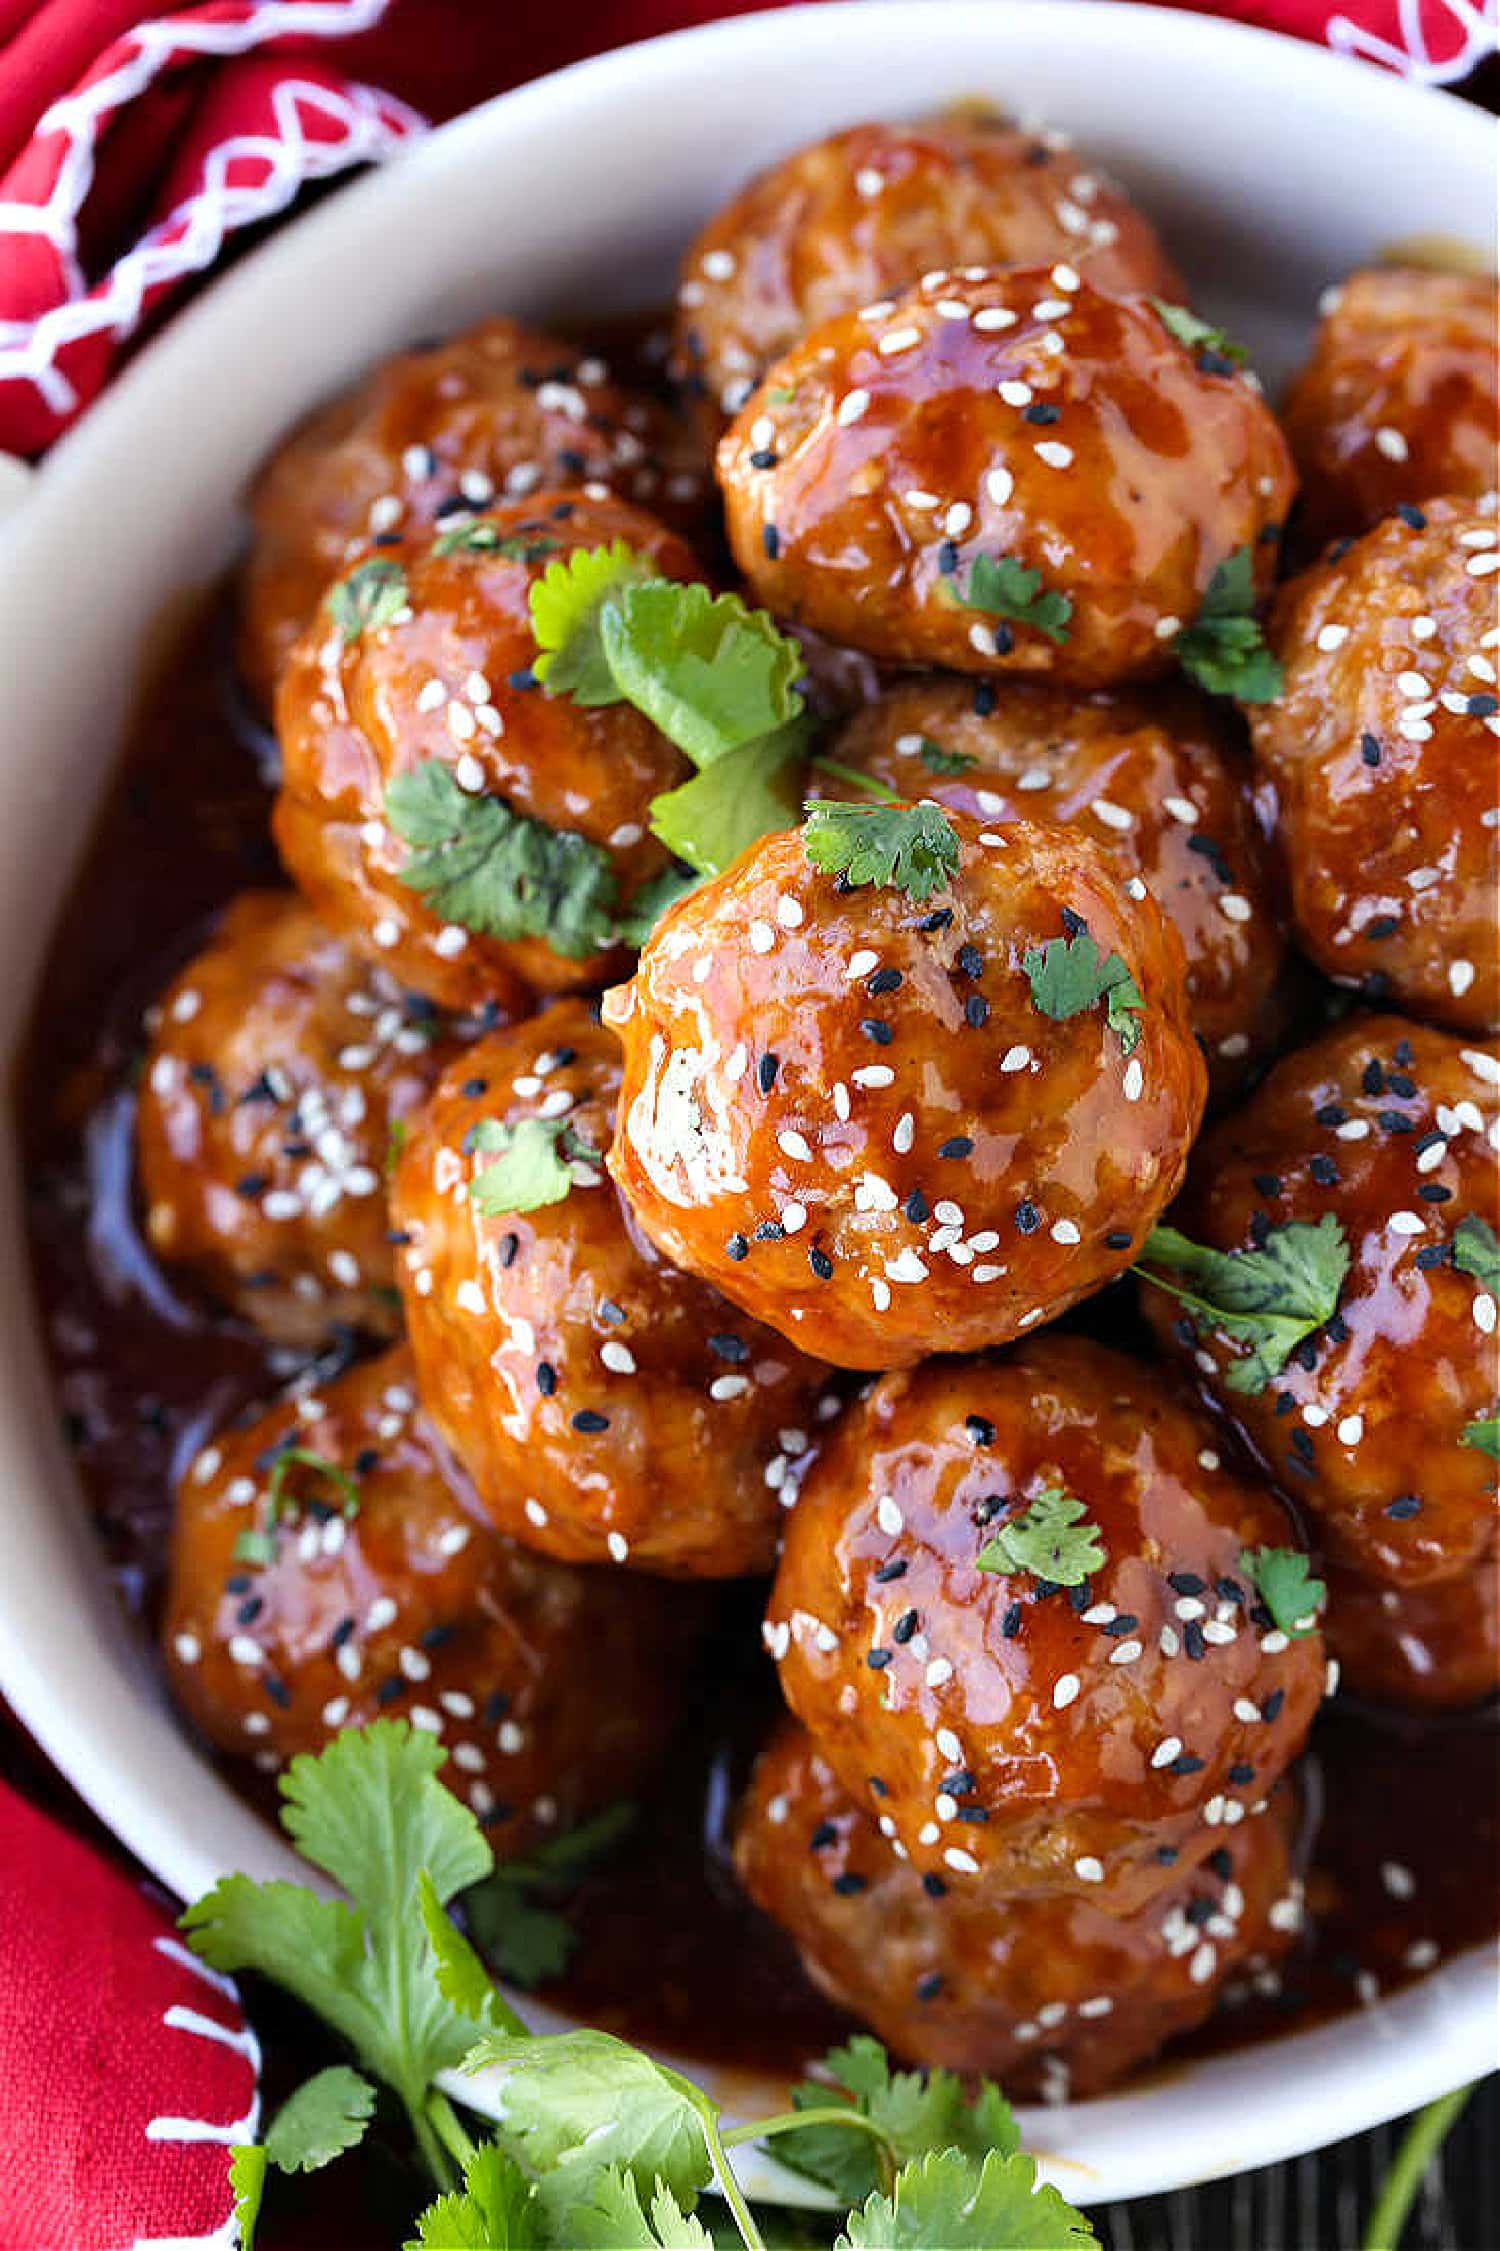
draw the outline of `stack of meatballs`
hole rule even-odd
[[[1053,2100],[1109,2085],[1291,1943],[1300,1918],[1298,1754],[1331,1683],[1396,1708],[1469,1706],[1495,1686],[1497,586],[1493,289],[1449,272],[1372,270],[1336,287],[1279,422],[1233,344],[1197,316],[1148,221],[1065,140],[969,118],[851,129],[776,164],[716,215],[685,257],[670,355],[634,394],[594,354],[502,320],[390,362],[291,436],[253,491],[240,657],[281,748],[274,836],[295,889],[242,896],[155,1009],[139,1104],[139,1173],[148,1239],[238,1316],[302,1355],[351,1327],[368,1347],[205,1445],[179,1490],[164,1643],[175,1698],[212,1744],[269,1768],[385,1711],[443,1738],[447,1776],[507,1856],[646,1784],[666,1753],[717,1580],[771,1577],[763,1634],[787,1703],[738,1809],[736,1868],[822,1987],[910,2060],[983,2070]],[[539,674],[531,589],[556,562],[621,542],[666,581],[733,585],[803,639],[828,764],[808,788],[858,821],[875,805],[927,807],[950,846],[923,883],[826,862],[800,827],[775,828],[666,909],[636,953],[598,919],[508,937],[423,888],[392,786],[438,765],[473,807],[497,803],[595,867],[621,915],[672,867],[650,810],[692,767],[637,705],[556,691]],[[1243,1254],[1332,1220],[1346,1251],[1335,1305],[1257,1385],[1239,1329],[1162,1283],[1151,1236],[1169,1223],[1209,1253]],[[1254,1558],[1308,1549],[1329,1593],[1295,1621],[1272,1614]],[[508,1201],[486,1174],[524,1147],[547,1182]],[[1216,678],[1202,644],[1258,665]]]

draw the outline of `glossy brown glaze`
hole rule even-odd
[[[955,814],[962,855],[955,881],[920,904],[890,886],[851,890],[809,864],[801,831],[771,836],[668,913],[651,936],[632,983],[605,998],[626,1051],[619,1129],[608,1160],[642,1228],[674,1262],[702,1276],[747,1312],[844,1367],[900,1366],[934,1351],[979,1349],[1054,1316],[1122,1271],[1179,1180],[1204,1101],[1205,1068],[1188,1028],[1180,942],[1151,899],[1132,900],[1102,851],[1073,832],[1021,824],[993,831]],[[1069,915],[1127,964],[1145,1001],[1132,1055],[1100,1004],[1057,1022],[1036,1008],[1022,956],[1064,934]]]
[[[444,1078],[404,1149],[393,1180],[392,1222],[402,1239],[401,1284],[424,1399],[499,1527],[549,1555],[683,1576],[723,1577],[772,1567],[782,1518],[780,1492],[816,1428],[828,1371],[664,1260],[635,1226],[604,1166],[621,1076],[620,1045],[587,1004],[567,1000],[523,1027],[479,1042]],[[480,1212],[470,1189],[498,1159],[474,1145],[478,1127],[565,1117],[570,1146],[596,1154],[570,1163],[574,1186],[563,1199],[523,1212]]]
[[[735,1825],[735,1865],[752,1898],[794,1938],[810,1978],[908,2062],[994,2076],[1011,2095],[1059,2101],[1098,2093],[1209,2016],[1227,1977],[1260,1971],[1289,1948],[1302,1920],[1302,1887],[1293,1865],[1299,1813],[1294,1788],[1278,1786],[1259,1815],[1227,1831],[1215,1848],[1130,1916],[1117,1916],[1074,1894],[1013,1898],[990,1884],[918,1876],[844,1790],[804,1729],[786,1720],[761,1755]]]
[[[538,652],[528,604],[531,585],[572,551],[624,541],[674,579],[698,578],[696,559],[676,535],[622,501],[553,495],[489,511],[482,520],[505,547],[441,552],[441,540],[400,550],[408,601],[399,618],[345,640],[325,604],[287,659],[276,702],[285,773],[275,816],[275,838],[288,871],[330,925],[414,988],[449,1006],[475,1008],[494,1001],[513,1011],[519,991],[585,989],[625,963],[621,949],[563,953],[539,935],[505,941],[448,921],[402,878],[409,851],[386,817],[385,792],[392,780],[430,761],[440,761],[470,793],[496,796],[515,812],[607,849],[621,904],[669,863],[646,827],[650,801],[690,771],[677,749],[630,704],[590,709],[541,688],[532,671]]]
[[[1208,1060],[1211,1092],[1222,1102],[1271,1046],[1286,1014],[1279,986],[1286,954],[1264,846],[1254,818],[1244,738],[1232,714],[1182,685],[1080,696],[1041,682],[990,683],[936,675],[899,683],[850,718],[829,748],[837,759],[913,800],[925,797],[985,821],[1048,820],[1081,829],[1108,853],[1128,879],[1143,882],[1178,930],[1186,958],[1190,1021]],[[833,780],[828,794],[852,797],[854,786]]]
[[[1480,1704],[1500,1691],[1500,1587],[1495,1539],[1468,1569],[1437,1583],[1397,1587],[1352,1570],[1329,1567],[1325,1631],[1344,1683],[1353,1693],[1374,1703],[1405,1711],[1443,1713]]]
[[[1391,1584],[1415,1588],[1476,1568],[1491,1541],[1495,1515],[1495,1464],[1461,1436],[1470,1423],[1494,1413],[1500,1389],[1494,1297],[1481,1279],[1453,1265],[1454,1233],[1469,1215],[1496,1226],[1497,1182],[1494,1152],[1500,1061],[1494,1052],[1393,1016],[1357,1016],[1280,1062],[1246,1105],[1201,1140],[1172,1222],[1193,1238],[1228,1252],[1251,1247],[1268,1226],[1335,1218],[1351,1254],[1334,1321],[1315,1334],[1260,1392],[1228,1389],[1225,1373],[1243,1351],[1160,1290],[1144,1285],[1141,1306],[1163,1345],[1180,1359],[1283,1490],[1307,1511],[1332,1559]]]
[[[992,273],[933,275],[895,299],[822,324],[770,369],[722,441],[717,458],[733,554],[760,601],[777,613],[880,658],[984,673],[1018,670],[1089,688],[1167,671],[1176,633],[1194,621],[1214,573],[1240,548],[1251,549],[1259,590],[1268,591],[1294,480],[1285,442],[1256,388],[1226,360],[1193,356],[1147,301],[1109,298],[1059,265]],[[978,558],[1008,558],[1040,573],[1040,590],[1072,604],[1058,637],[969,602]]]
[[[419,536],[435,522],[545,489],[603,486],[689,526],[700,518],[709,484],[706,460],[694,460],[689,441],[657,403],[618,388],[598,354],[503,319],[492,319],[447,342],[394,355],[353,390],[318,409],[283,443],[262,469],[247,499],[254,538],[241,582],[240,664],[263,709],[270,709],[279,672],[328,585],[372,537]]]
[[[815,325],[909,287],[929,271],[968,266],[1042,265],[1068,259],[1103,289],[1150,292],[1180,303],[1186,292],[1146,218],[1060,136],[1028,134],[996,119],[946,117],[915,124],[866,122],[803,148],[754,177],[707,225],[685,254],[678,296],[675,363],[679,377],[705,389],[725,414],[735,413],[764,370]]]
[[[1245,1549],[1289,1544],[1292,1527],[1277,1500],[1221,1463],[1211,1423],[1138,1362],[1083,1338],[1054,1336],[988,1360],[939,1360],[885,1379],[834,1428],[792,1511],[765,1629],[788,1702],[846,1788],[920,1870],[960,1883],[982,1877],[1016,1895],[1078,1895],[1115,1914],[1131,1914],[1253,1812],[1300,1749],[1325,1687],[1321,1634],[1277,1631],[1240,1564]],[[1053,1487],[1083,1503],[1105,1560],[1076,1587],[978,1561],[1004,1524]]]
[[[383,1714],[405,1718],[441,1738],[450,1754],[443,1776],[482,1818],[497,1852],[513,1855],[645,1782],[666,1747],[690,1655],[692,1608],[652,1582],[578,1571],[499,1538],[418,1411],[411,1356],[401,1345],[325,1384],[314,1381],[256,1419],[218,1435],[195,1457],[178,1489],[161,1647],[174,1699],[219,1749],[273,1768]],[[236,1550],[240,1537],[273,1527],[272,1480],[277,1454],[290,1445],[314,1456],[286,1471],[274,1517],[274,1558],[246,1561]]]
[[[1310,357],[1287,391],[1280,414],[1303,483],[1298,532],[1309,544],[1365,531],[1402,502],[1420,504],[1436,492],[1475,499],[1497,487],[1496,285],[1493,278],[1396,267],[1355,272],[1328,295]]]
[[[1482,1031],[1500,1024],[1500,827],[1500,696],[1497,692],[1499,538],[1493,513],[1446,499],[1389,519],[1351,547],[1286,585],[1273,610],[1269,636],[1287,671],[1283,695],[1249,713],[1264,802],[1286,864],[1297,936],[1308,954],[1329,976],[1462,1031]]]
[[[311,1346],[343,1323],[390,1335],[399,1321],[383,1176],[392,1129],[419,1108],[459,1042],[457,1028],[331,936],[293,892],[250,892],[232,902],[209,945],[176,976],[154,1007],[138,1102],[137,1157],[148,1239],[165,1266],[186,1268],[215,1296],[281,1343]]]

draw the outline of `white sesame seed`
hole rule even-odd
[[[1123,1093],[1127,1101],[1134,1102],[1138,1100],[1143,1089],[1144,1077],[1142,1066],[1138,1058],[1132,1058],[1127,1064],[1123,1080]]]
[[[1338,623],[1331,623],[1322,627],[1316,637],[1316,646],[1322,653],[1333,653],[1348,639],[1350,629],[1345,625]]]
[[[1053,1707],[1059,1711],[1069,1707],[1081,1692],[1081,1682],[1078,1675],[1070,1672],[1061,1676],[1054,1685],[1052,1696]]]
[[[432,941],[434,952],[443,958],[454,958],[465,950],[468,944],[468,932],[457,924],[447,924],[439,931]]]
[[[1457,958],[1449,964],[1448,977],[1451,992],[1459,998],[1468,991],[1474,981],[1475,971],[1473,963],[1465,958]]]
[[[785,1234],[794,1235],[802,1231],[807,1221],[807,1209],[800,1201],[789,1200],[781,1206],[778,1217]]]
[[[776,942],[775,931],[770,924],[762,920],[756,919],[749,924],[748,937],[751,950],[758,955],[768,954],[773,948]]]
[[[1374,443],[1377,451],[1385,458],[1394,462],[1404,462],[1408,457],[1409,450],[1406,438],[1398,429],[1387,425],[1376,429]]]
[[[778,1146],[784,1155],[797,1161],[810,1162],[812,1158],[812,1150],[804,1135],[797,1130],[788,1128],[779,1132],[777,1138]]]
[[[1008,1048],[1001,1061],[1000,1067],[1002,1074],[1012,1074],[1025,1069],[1032,1060],[1031,1050],[1025,1044],[1017,1044]]]
[[[535,1498],[528,1498],[524,1505],[524,1512],[529,1522],[539,1528],[545,1526],[548,1520],[547,1510]]]
[[[973,519],[973,510],[967,502],[960,501],[952,504],[945,512],[941,521],[941,528],[949,538],[961,539],[971,526]]]
[[[1007,468],[1001,466],[990,469],[984,478],[985,492],[990,502],[998,508],[1003,508],[1010,502],[1014,489],[1014,477]]]
[[[1096,798],[1091,805],[1091,810],[1101,823],[1114,830],[1123,832],[1133,827],[1134,817],[1129,810],[1105,798]]]
[[[1336,1437],[1341,1444],[1351,1447],[1356,1446],[1363,1436],[1364,1422],[1362,1415],[1350,1414],[1340,1420],[1336,1428]]]
[[[1044,440],[1036,443],[1033,448],[1037,457],[1047,465],[1062,471],[1072,465],[1074,457],[1072,448],[1058,440]]]
[[[850,426],[861,419],[870,405],[870,395],[867,389],[857,388],[844,395],[836,411],[836,420],[840,426]]]
[[[1164,808],[1171,817],[1181,825],[1194,826],[1199,818],[1197,807],[1190,799],[1180,796],[1169,796],[1164,801]]]
[[[989,307],[978,310],[973,314],[972,325],[976,330],[985,333],[997,332],[1015,325],[1019,317],[1017,313],[1005,307]]]
[[[1091,1855],[1084,1855],[1076,1859],[1073,1864],[1074,1873],[1080,1881],[1091,1883],[1102,1883],[1104,1879],[1104,1869],[1100,1859]]]
[[[1218,899],[1219,910],[1227,919],[1242,924],[1252,920],[1253,908],[1250,900],[1238,893],[1224,892]]]
[[[957,1872],[967,1874],[979,1874],[979,1864],[972,1854],[959,1848],[950,1846],[944,1850],[943,1858],[946,1865]]]
[[[1402,1209],[1391,1213],[1388,1224],[1392,1233],[1405,1237],[1413,1237],[1426,1232],[1426,1225],[1422,1218],[1411,1210]]]
[[[629,1346],[617,1340],[609,1340],[600,1347],[600,1359],[604,1366],[616,1374],[629,1375],[636,1373],[637,1365],[634,1355]]]
[[[1034,395],[1032,387],[1022,379],[1006,379],[997,386],[997,393],[1003,403],[1021,409],[1032,402]]]
[[[263,1659],[263,1653],[259,1644],[249,1634],[237,1633],[229,1638],[228,1652],[233,1662],[242,1666],[259,1666]]]
[[[871,199],[878,196],[882,191],[884,184],[884,176],[879,170],[871,166],[864,166],[857,170],[854,177],[855,189],[862,198]]]
[[[731,279],[736,271],[737,262],[733,253],[724,249],[713,249],[704,255],[701,261],[701,270],[709,279],[717,281]]]
[[[876,1514],[878,1526],[889,1536],[896,1537],[904,1528],[904,1515],[898,1503],[890,1495],[881,1497],[877,1505]]]
[[[1049,1230],[1051,1238],[1060,1245],[1071,1246],[1081,1242],[1080,1230],[1074,1222],[1066,1219],[1060,1219],[1052,1224]]]
[[[922,340],[921,331],[913,325],[886,331],[876,343],[877,353],[883,357],[895,356],[919,344]]]
[[[202,1654],[202,1645],[198,1636],[190,1631],[183,1630],[174,1636],[173,1647],[178,1660],[185,1665],[192,1665],[198,1662]]]
[[[935,1688],[943,1686],[952,1678],[954,1669],[950,1660],[944,1657],[938,1657],[931,1660],[926,1667],[925,1677],[926,1685]]]
[[[1120,1666],[1132,1663],[1139,1659],[1143,1653],[1143,1645],[1138,1639],[1125,1639],[1116,1643],[1109,1655],[1108,1661],[1111,1666]]]
[[[902,1115],[892,1133],[892,1146],[895,1153],[902,1154],[908,1153],[913,1145],[915,1132],[915,1120],[912,1112],[906,1111]]]
[[[607,1536],[607,1550],[612,1560],[618,1564],[626,1561],[629,1554],[629,1542],[619,1531],[611,1531]]]
[[[788,895],[784,895],[778,899],[776,910],[776,920],[782,928],[790,930],[800,927],[805,920],[804,909],[796,899]]]

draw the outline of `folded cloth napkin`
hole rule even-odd
[[[756,0],[578,0],[549,12],[496,0],[190,0],[144,9],[131,0],[0,0],[0,452],[37,456],[95,397],[130,347],[241,234],[282,214],[309,183],[390,155],[432,119],[586,53],[754,5]],[[1463,77],[1494,45],[1497,0],[1354,0],[1332,13],[1324,0],[1224,0],[1220,12],[1298,34],[1431,82]]]

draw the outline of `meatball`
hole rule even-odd
[[[613,911],[670,863],[647,829],[650,800],[689,774],[687,760],[629,703],[591,708],[537,684],[530,587],[570,553],[624,541],[670,578],[699,577],[691,551],[654,520],[620,502],[549,496],[493,511],[424,545],[370,556],[331,591],[349,597],[342,612],[328,599],[289,657],[276,702],[285,773],[273,825],[289,873],[330,923],[416,989],[451,1007],[514,1000],[522,981],[545,991],[587,988],[627,959],[613,940]]]
[[[446,343],[405,352],[382,363],[353,390],[319,409],[290,436],[262,469],[248,499],[253,541],[242,581],[239,650],[242,671],[266,710],[289,651],[327,588],[368,539],[416,533],[497,499],[525,498],[538,489],[607,484],[628,499],[692,521],[703,504],[706,481],[663,408],[618,389],[598,356],[509,320],[492,319]]]
[[[1496,692],[1496,569],[1500,564],[1495,522],[1462,502],[1442,501],[1406,510],[1283,589],[1273,612],[1270,637],[1285,666],[1284,692],[1249,715],[1258,771],[1287,867],[1296,932],[1308,954],[1329,976],[1462,1030],[1482,1031],[1500,1024],[1500,971],[1496,934],[1500,801],[1500,698]]]
[[[1094,174],[1065,142],[1019,130],[998,119],[940,117],[918,124],[867,122],[805,147],[759,174],[710,221],[685,256],[678,296],[676,371],[712,394],[727,415],[735,412],[766,367],[816,325],[912,285],[930,271],[965,266],[1044,265],[1068,259],[1101,288],[1181,299],[1185,291],[1149,224],[1116,186]]]
[[[1310,543],[1362,532],[1403,502],[1420,504],[1432,492],[1476,498],[1496,487],[1496,303],[1494,279],[1409,268],[1384,268],[1355,273],[1327,295],[1311,356],[1287,392],[1281,418],[1303,483],[1299,527]]]
[[[1180,1179],[1204,1101],[1205,1067],[1188,1028],[1180,940],[1151,899],[1132,900],[1101,850],[1075,833],[1024,824],[993,830],[928,807],[920,816],[952,846],[952,875],[921,900],[892,883],[858,888],[811,862],[813,830],[771,835],[658,922],[631,983],[605,998],[626,1050],[619,1123],[608,1161],[643,1230],[673,1262],[701,1275],[743,1310],[844,1367],[880,1368],[1005,1341],[1093,1292],[1124,1269]],[[869,814],[839,806],[856,835]],[[1061,988],[1089,960],[1079,989]]]
[[[885,1378],[835,1426],[792,1511],[765,1627],[787,1700],[846,1789],[921,1872],[985,1880],[1017,1895],[1078,1895],[1115,1914],[1131,1915],[1257,1807],[1300,1748],[1325,1687],[1321,1634],[1301,1622],[1290,1638],[1262,1606],[1246,1552],[1289,1543],[1290,1523],[1273,1495],[1222,1465],[1211,1423],[1164,1388],[1160,1374],[1086,1338],[1056,1335],[991,1360],[941,1361]]]
[[[806,1446],[828,1371],[667,1263],[638,1230],[603,1168],[621,1076],[620,1045],[582,1001],[565,1001],[520,1029],[479,1042],[442,1082],[402,1153],[393,1184],[393,1221],[403,1240],[402,1283],[424,1400],[500,1528],[544,1552],[582,1563],[612,1561],[663,1574],[717,1577],[770,1569],[782,1520],[778,1493]],[[517,1209],[483,1184],[503,1182],[496,1150],[521,1128],[543,1151],[548,1201]]]
[[[1354,1571],[1329,1570],[1326,1630],[1345,1687],[1371,1702],[1419,1712],[1459,1710],[1493,1696],[1500,1687],[1500,1590],[1494,1541],[1473,1568],[1436,1584],[1396,1588]]]
[[[233,901],[209,944],[168,987],[157,1006],[139,1094],[137,1150],[147,1238],[163,1262],[190,1270],[219,1298],[281,1344],[310,1346],[342,1323],[389,1335],[398,1324],[383,1175],[393,1132],[419,1108],[458,1043],[455,1029],[328,933],[295,894],[255,891]]]
[[[1107,851],[1129,880],[1143,881],[1180,932],[1186,957],[1190,1021],[1209,1062],[1211,1088],[1221,1097],[1242,1083],[1248,1063],[1272,1045],[1284,1014],[1278,985],[1285,955],[1249,786],[1248,761],[1232,715],[1184,686],[1078,697],[1047,683],[1016,681],[1003,687],[937,676],[900,683],[850,719],[832,747],[838,760],[910,798],[924,797],[984,820],[1046,819],[1081,828]]]
[[[439,1734],[450,1752],[443,1776],[483,1820],[499,1855],[513,1855],[640,1785],[656,1766],[674,1724],[692,1639],[681,1597],[646,1580],[586,1572],[536,1555],[497,1534],[417,1408],[410,1355],[401,1346],[218,1437],[197,1456],[178,1490],[162,1641],[171,1690],[180,1708],[213,1745],[271,1768],[383,1713]]]
[[[985,673],[1017,670],[1087,688],[1168,671],[1177,634],[1194,622],[1216,574],[1244,549],[1261,592],[1270,589],[1275,534],[1295,487],[1286,444],[1250,377],[1178,340],[1149,301],[1109,298],[1062,264],[1049,269],[931,275],[899,298],[824,323],[772,367],[719,445],[718,463],[733,553],[760,600],[777,613],[880,658]]]
[[[1299,1810],[1291,1787],[1278,1787],[1258,1817],[1229,1830],[1205,1859],[1170,1876],[1162,1890],[1131,1915],[1118,1916],[1075,1894],[1013,1898],[990,1884],[920,1877],[896,1855],[871,1818],[846,1794],[804,1730],[786,1722],[762,1754],[738,1816],[735,1865],[752,1898],[793,1936],[812,1981],[911,2063],[993,2075],[1012,2094],[1059,2100],[1099,2092],[1210,2015],[1227,1978],[1262,1966],[1287,1949],[1302,1920],[1302,1887],[1293,1861]]]
[[[1235,1388],[1247,1348],[1162,1288],[1143,1289],[1143,1309],[1162,1342],[1194,1371],[1205,1395],[1254,1451],[1268,1475],[1309,1514],[1331,1559],[1402,1588],[1435,1582],[1474,1568],[1493,1535],[1495,1462],[1464,1434],[1494,1414],[1500,1387],[1496,1348],[1497,1101],[1500,1057],[1392,1016],[1358,1016],[1281,1061],[1245,1106],[1199,1143],[1173,1226],[1221,1253],[1259,1247],[1287,1223],[1335,1222],[1350,1259],[1332,1320],[1299,1343],[1282,1369],[1255,1391]],[[1192,1279],[1162,1268],[1168,1282]]]

